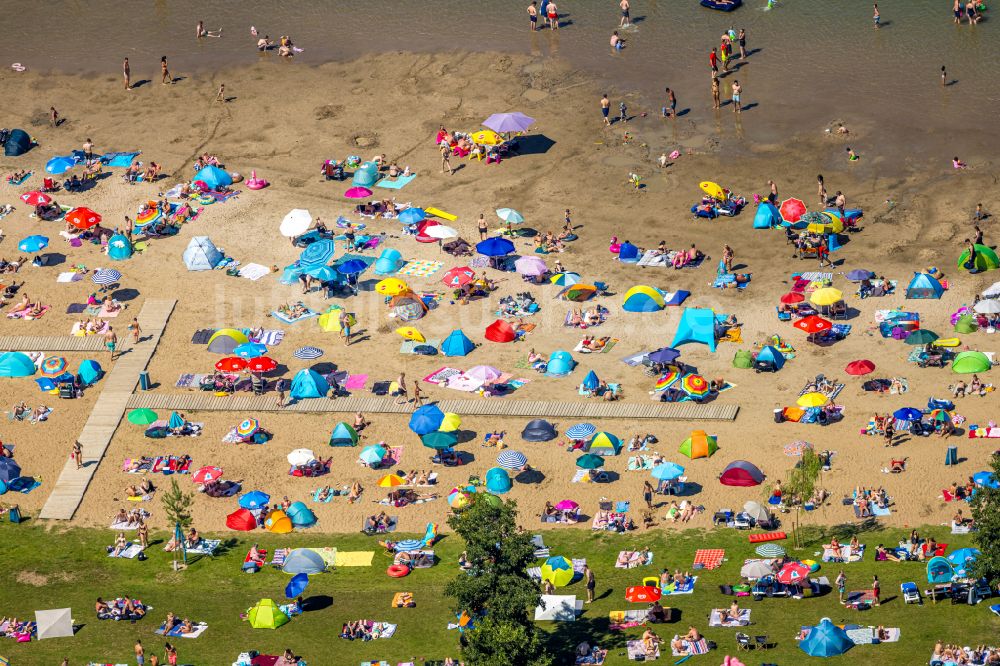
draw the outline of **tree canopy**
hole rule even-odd
[[[1000,488],[979,487],[974,493],[971,502],[971,514],[977,529],[974,533],[974,540],[980,552],[975,562],[974,571],[977,577],[986,578],[992,587],[1000,584]],[[991,467],[995,478],[1000,479],[1000,455],[994,455],[991,460]]]

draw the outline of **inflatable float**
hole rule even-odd
[[[252,170],[250,178],[246,181],[246,185],[249,189],[254,190],[259,190],[265,188],[270,184],[266,180],[257,177],[255,170]]]
[[[387,569],[387,575],[394,578],[401,578],[407,576],[410,572],[410,568],[403,564],[392,564]]]
[[[701,6],[711,9],[726,12],[732,11],[738,8],[742,5],[742,0],[701,0]]]

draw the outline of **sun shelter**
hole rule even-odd
[[[11,157],[15,156],[19,156],[27,152],[32,146],[32,141],[29,135],[23,129],[13,129],[8,136],[7,140],[4,145],[4,150],[5,156]]]
[[[23,377],[33,375],[36,369],[34,363],[31,358],[22,352],[17,351],[0,353],[0,377]]]
[[[600,385],[600,380],[594,371],[590,370],[580,384],[580,389],[587,391],[595,391]]]
[[[596,286],[579,283],[566,286],[558,293],[556,297],[566,300],[577,302],[582,302],[588,300],[594,296],[597,292]]]
[[[959,317],[955,324],[954,329],[956,333],[969,334],[978,331],[978,325],[974,317],[971,313],[966,313]]]
[[[951,582],[955,574],[953,565],[944,557],[936,556],[928,561],[926,570],[928,583],[945,584]]]
[[[303,502],[297,501],[290,505],[286,512],[294,527],[309,527],[316,524],[317,518],[313,511],[306,506]]]
[[[270,599],[262,599],[248,611],[247,618],[251,627],[255,629],[276,629],[288,623],[291,619]]]
[[[756,360],[758,369],[767,369],[771,371],[776,371],[781,369],[785,365],[785,355],[773,346],[765,346],[758,352]]]
[[[639,251],[637,246],[626,241],[621,244],[618,255],[619,261],[627,263],[636,263],[639,259]]]
[[[464,333],[461,329],[456,329],[441,343],[441,353],[448,357],[457,356],[465,356],[475,349],[475,345]]]
[[[339,422],[333,429],[328,445],[335,447],[348,446],[357,446],[359,439],[359,435],[353,427],[345,422]]]
[[[957,354],[952,363],[953,372],[960,374],[969,374],[989,371],[992,366],[991,359],[981,352],[975,351],[962,351]]]
[[[132,257],[133,253],[133,246],[126,236],[119,234],[113,234],[108,241],[108,249],[107,254],[110,259],[118,261],[126,260]]]
[[[282,534],[286,534],[292,532],[293,528],[292,522],[286,513],[281,510],[277,510],[270,513],[265,521],[264,527],[271,533]]]
[[[563,376],[570,374],[575,367],[576,363],[570,353],[562,350],[556,350],[550,356],[546,368],[546,376],[556,377]]]
[[[84,386],[90,386],[100,380],[103,375],[103,370],[97,361],[88,359],[81,362],[77,373]]]
[[[521,436],[525,441],[536,442],[550,441],[554,439],[558,436],[554,426],[549,422],[543,419],[536,419],[529,422],[522,431]]]
[[[222,169],[214,165],[206,165],[199,170],[195,175],[193,179],[194,182],[202,182],[210,189],[215,190],[232,185],[233,181],[232,177]]]
[[[227,516],[225,523],[228,528],[238,531],[253,531],[258,527],[257,520],[251,511],[245,508],[240,508]]]
[[[622,447],[622,443],[620,439],[613,434],[606,432],[598,432],[591,438],[588,450],[591,454],[595,455],[608,457],[618,455]]]
[[[11,458],[5,457],[0,459],[0,481],[8,485],[13,481],[21,476],[21,467]]]
[[[374,273],[377,275],[391,275],[400,269],[403,264],[402,254],[397,250],[390,248],[384,248],[374,265]]]
[[[682,442],[678,450],[681,454],[685,455],[691,459],[704,458],[710,457],[718,450],[717,437],[713,435],[709,435],[704,431],[700,430],[692,431],[690,436]]]
[[[318,326],[325,332],[339,332],[342,330],[341,315],[345,310],[340,304],[334,304],[329,307],[326,312],[322,313],[317,319]],[[352,314],[348,313],[346,320],[348,326],[352,326],[356,324],[356,317]]]
[[[623,303],[623,310],[627,312],[653,312],[661,310],[666,306],[662,291],[646,285],[636,285],[626,292]]]
[[[780,226],[782,221],[778,208],[771,203],[764,201],[758,207],[754,217],[753,226],[754,229],[768,229]]]
[[[506,470],[500,467],[494,467],[487,471],[485,479],[485,486],[488,491],[495,494],[504,494],[510,491],[512,487],[512,482],[509,475]]]
[[[74,635],[72,618],[72,612],[70,608],[60,608],[62,609],[41,610],[35,611],[37,635],[38,640],[63,637],[71,637]]]
[[[765,476],[759,468],[750,462],[739,460],[728,464],[720,476],[720,481],[722,485],[738,487],[750,487],[759,485],[763,480]]]
[[[584,600],[578,600],[575,595],[542,595],[540,597],[539,604],[534,611],[534,621],[571,622],[576,621],[577,617],[583,612]]]
[[[354,173],[352,179],[352,186],[370,188],[375,184],[379,176],[378,167],[376,163],[369,161],[362,164]]]
[[[573,579],[575,575],[572,563],[569,559],[563,556],[553,556],[548,558],[541,567],[541,576],[542,580],[550,582],[554,587],[563,587],[569,584]]]
[[[290,397],[294,399],[317,398],[325,397],[329,391],[329,385],[325,378],[314,370],[308,369],[301,369],[294,377],[291,384]]]
[[[853,647],[854,643],[850,638],[845,630],[833,624],[829,618],[823,618],[819,624],[809,630],[805,638],[799,642],[799,647],[810,656],[819,657],[830,657],[842,654]]]
[[[326,564],[321,555],[313,550],[305,548],[296,548],[287,555],[282,570],[285,573],[296,574],[300,573],[313,574],[318,574],[326,570]]]
[[[207,350],[210,352],[218,354],[232,355],[234,349],[241,345],[250,342],[245,334],[238,330],[230,328],[216,330],[209,339]]]
[[[485,339],[493,342],[504,343],[513,342],[516,338],[516,333],[513,327],[507,322],[501,319],[497,319],[485,329]]]
[[[913,277],[908,286],[905,294],[907,299],[940,299],[945,289],[939,280],[928,274],[916,272]]]
[[[754,367],[754,361],[752,352],[748,350],[738,350],[735,354],[732,364],[734,368],[745,369],[749,369]]]
[[[973,266],[969,266],[969,251],[965,250],[960,257],[958,261],[958,267],[967,270],[974,270],[981,272],[996,269],[1000,266],[1000,258],[994,250],[987,246],[978,244],[974,246],[976,251],[976,258]]]
[[[675,337],[670,346],[675,348],[682,344],[693,343],[699,343],[707,345],[712,352],[716,351],[715,325],[716,315],[712,310],[701,308],[685,308],[682,314]]]
[[[222,261],[223,256],[208,236],[194,236],[190,241],[182,256],[185,265],[189,271],[199,271],[212,270]]]

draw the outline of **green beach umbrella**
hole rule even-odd
[[[905,344],[917,346],[929,344],[937,340],[940,336],[932,331],[925,329],[917,329],[908,334],[904,341]]]
[[[960,374],[969,374],[983,372],[987,371],[992,367],[992,363],[986,355],[981,352],[975,351],[964,351],[957,354],[953,361],[952,366],[953,372]]]
[[[427,434],[421,437],[422,442],[426,447],[437,450],[441,450],[455,446],[457,443],[457,438],[453,432],[446,432],[436,431]]]
[[[604,461],[603,457],[593,454],[588,453],[580,456],[576,462],[576,466],[582,469],[598,469],[604,467]]]
[[[977,254],[974,267],[977,271],[986,271],[1000,268],[1000,258],[994,250],[987,246],[976,244],[975,249]],[[966,265],[969,260],[969,251],[965,250],[960,257],[957,264],[959,269],[970,270]]]
[[[143,408],[132,410],[128,416],[128,421],[136,425],[149,425],[158,420],[158,415],[150,409]]]

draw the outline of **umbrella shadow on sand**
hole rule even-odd
[[[545,474],[539,470],[535,469],[531,469],[518,473],[514,478],[514,480],[522,484],[541,484],[546,478]]]
[[[116,300],[124,302],[134,300],[139,297],[140,293],[138,290],[131,288],[121,288],[123,289],[118,289],[111,293],[111,297]]]
[[[312,612],[326,609],[332,606],[333,600],[331,596],[327,595],[315,595],[303,599],[301,603],[301,608],[303,612]]]
[[[517,155],[545,154],[556,142],[544,135],[538,134],[519,137],[517,143]]]

